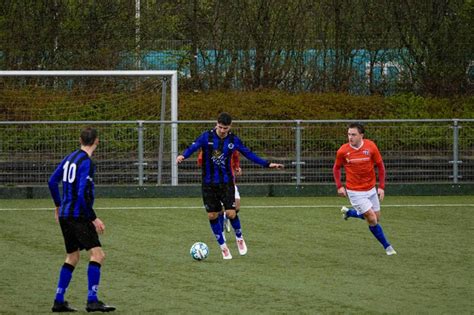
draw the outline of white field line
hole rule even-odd
[[[98,207],[94,210],[148,210],[171,209],[203,209],[203,206],[150,206],[138,207],[133,206],[129,207]],[[266,208],[264,209],[273,208],[340,208],[342,205],[273,205],[245,205],[242,209],[261,208]],[[401,208],[406,207],[474,207],[474,204],[386,204],[382,204],[382,208],[401,207]],[[38,211],[53,210],[55,207],[51,207],[47,208],[0,208],[0,211]]]

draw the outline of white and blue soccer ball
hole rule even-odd
[[[206,243],[201,242],[197,242],[193,244],[190,249],[190,254],[193,259],[199,261],[203,260],[207,258],[209,254],[209,248]]]

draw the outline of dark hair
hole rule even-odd
[[[366,133],[365,132],[365,129],[363,125],[360,123],[351,123],[348,125],[348,129],[355,128],[357,128],[359,133],[362,134]]]
[[[82,145],[90,146],[93,145],[98,136],[97,131],[97,130],[91,127],[87,127],[82,130],[80,137]]]
[[[217,122],[222,125],[227,126],[231,125],[232,121],[232,118],[229,113],[223,112],[218,116]]]

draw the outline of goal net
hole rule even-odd
[[[128,184],[177,184],[177,170],[174,161],[177,154],[177,100],[177,71],[0,71],[0,130],[4,136],[0,144],[0,154],[1,182],[13,185],[26,185],[44,184],[52,170],[51,166],[71,150],[77,148],[79,133],[83,127],[92,125],[99,130],[101,144],[96,152],[98,172],[96,182],[103,185]]]

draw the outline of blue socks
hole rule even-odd
[[[72,278],[72,274],[75,268],[75,267],[65,262],[60,271],[60,274],[57,288],[56,293],[55,300],[60,303],[64,302],[64,295]]]
[[[209,220],[211,228],[214,234],[219,245],[223,245],[225,242],[222,233],[223,232],[222,225],[219,219],[220,218],[217,218],[213,220]]]
[[[385,248],[386,248],[390,245],[386,239],[383,231],[381,226],[378,224],[374,226],[370,226],[369,224],[369,229],[376,238],[383,246]]]
[[[101,264],[97,262],[93,261],[90,261],[88,267],[87,273],[88,277],[88,302],[97,302],[98,300],[97,293],[100,280],[101,272],[100,267],[101,269]]]
[[[349,209],[346,214],[348,216],[346,217],[351,217],[358,218],[364,220],[365,220],[364,215],[359,213],[354,209],[353,208],[349,208]]]
[[[237,214],[234,219],[231,219],[229,218],[231,224],[235,232],[235,234],[237,238],[241,238],[242,237],[242,233],[240,220]]]
[[[94,302],[98,301],[97,293],[100,280],[101,271],[100,270],[101,266],[98,262],[90,261],[87,272],[88,278],[88,302]],[[56,292],[55,301],[60,302],[60,303],[64,302],[64,295],[67,289],[72,278],[72,274],[75,268],[75,267],[65,262],[61,269],[57,288]]]

